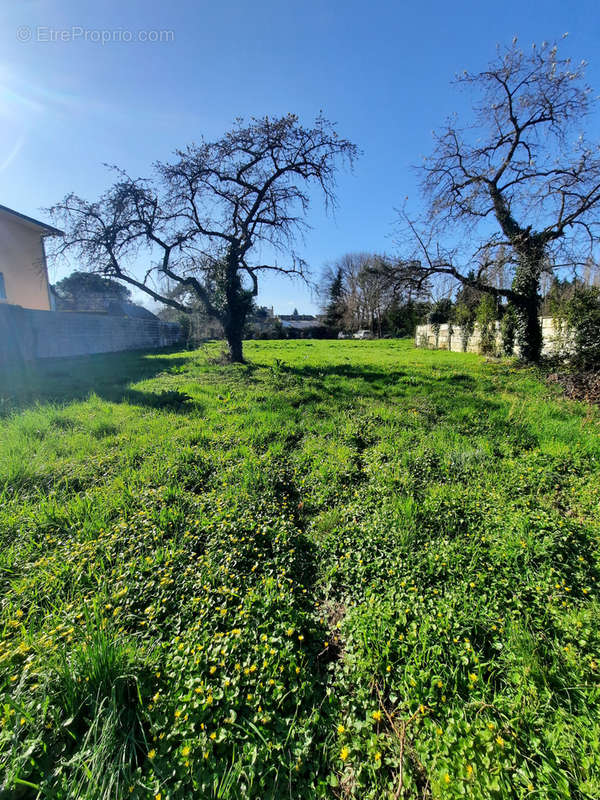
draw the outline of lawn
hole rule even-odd
[[[44,362],[0,377],[0,627],[0,798],[298,799],[321,798],[600,798],[600,618],[598,596],[600,451],[599,410],[564,399],[533,370],[468,354],[416,350],[408,341],[246,343],[247,366],[221,365],[218,344],[193,352],[149,354],[131,353]]]

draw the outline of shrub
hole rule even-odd
[[[454,311],[454,320],[460,327],[460,334],[462,351],[466,353],[468,345],[468,341],[474,332],[475,318],[474,310],[469,306],[463,303],[456,304]]]
[[[587,370],[592,370],[600,367],[600,289],[596,287],[579,286],[575,290],[571,299],[564,302],[559,310],[558,317],[563,320],[570,333],[572,352],[570,356],[571,364],[578,369]]]
[[[449,321],[452,311],[452,304],[450,300],[445,297],[434,304],[428,316],[428,320],[432,327],[435,337],[435,348],[438,349],[439,340],[439,336],[441,325]]]
[[[510,303],[506,309],[502,318],[500,326],[502,345],[502,349],[505,355],[509,356],[513,356],[516,334],[517,319],[514,307]]]
[[[482,297],[476,313],[476,318],[480,328],[481,339],[480,346],[480,350],[482,354],[494,354],[496,351],[496,335],[495,324],[497,313],[496,303],[494,299],[491,295],[487,294]]]

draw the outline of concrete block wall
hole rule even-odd
[[[179,324],[163,322],[155,318],[134,318],[94,313],[42,311],[27,309],[14,305],[0,304],[0,364],[44,358],[72,356],[140,349],[152,349],[172,346],[182,343],[182,332]]]
[[[422,347],[444,349],[459,352],[463,352],[461,329],[458,325],[441,324],[436,343],[436,335],[431,323],[417,326],[415,337],[415,343],[417,347]],[[543,343],[543,355],[549,355],[555,353],[564,346],[564,335],[561,331],[560,322],[550,317],[544,317],[539,319],[542,327]],[[468,338],[466,352],[481,353],[481,332],[478,324],[476,324],[473,334]],[[500,330],[500,322],[495,322],[495,335],[496,347],[499,352],[502,348],[502,340]],[[517,351],[515,346],[515,355]]]

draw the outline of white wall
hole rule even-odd
[[[421,347],[436,348],[449,350],[460,353],[463,349],[460,326],[445,324],[440,325],[439,334],[436,344],[436,336],[432,324],[417,325],[415,337],[416,346]],[[549,355],[558,351],[561,338],[559,323],[551,317],[541,317],[540,321],[542,326],[543,344],[542,354]],[[481,344],[481,333],[477,323],[473,333],[469,338],[467,344],[467,352],[479,353]],[[496,345],[499,352],[502,348],[502,341],[500,331],[500,323],[496,321]]]

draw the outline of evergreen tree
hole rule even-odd
[[[328,289],[328,303],[326,309],[325,321],[328,326],[334,328],[341,328],[345,309],[343,293],[343,277],[341,268],[338,268]]]

